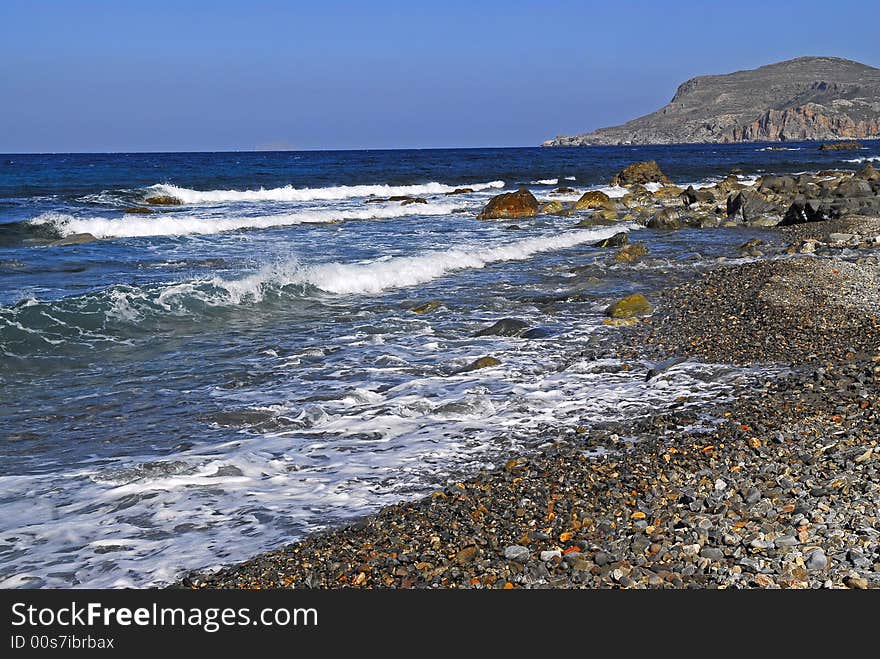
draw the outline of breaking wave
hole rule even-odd
[[[386,197],[391,196],[444,194],[460,188],[469,188],[475,191],[504,188],[504,181],[496,180],[491,182],[458,185],[454,186],[442,183],[432,182],[424,184],[395,186],[384,184],[371,185],[337,186],[318,188],[296,188],[290,185],[277,188],[249,190],[213,190],[201,191],[169,184],[159,184],[149,187],[150,194],[171,196],[186,204],[237,202],[262,202],[269,201],[284,202],[329,201],[371,196]]]

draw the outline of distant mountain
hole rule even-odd
[[[880,69],[849,60],[831,57],[801,57],[795,59],[735,73],[695,77],[682,84],[669,104],[657,111],[621,125],[574,136],[559,136],[546,142],[543,146],[695,143],[768,141],[832,140],[846,138],[880,138]]]

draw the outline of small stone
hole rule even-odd
[[[724,491],[727,487],[727,482],[720,478],[715,480],[714,486],[715,490],[719,492]]]
[[[723,560],[725,557],[724,552],[720,549],[712,547],[704,547],[700,552],[700,556],[707,559],[717,561]]]
[[[548,550],[540,552],[540,560],[543,562],[554,560],[556,558],[561,558],[562,554],[561,550]]]
[[[512,545],[505,548],[503,554],[506,559],[516,561],[522,563],[528,561],[530,554],[529,549],[521,545]]]
[[[844,579],[844,583],[848,588],[864,590],[868,588],[868,583],[867,579],[861,577],[855,576],[849,576]]]
[[[828,564],[828,560],[823,550],[821,549],[817,549],[810,553],[805,562],[806,567],[811,570],[824,570]]]

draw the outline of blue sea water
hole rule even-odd
[[[541,199],[574,200],[587,189],[605,189],[613,174],[632,161],[654,159],[677,184],[708,183],[738,169],[745,182],[762,173],[857,168],[880,155],[880,143],[869,141],[861,152],[821,152],[814,143],[786,144],[787,151],[769,151],[762,144],[685,146],[321,152],[0,155],[0,587],[143,586],[170,582],[187,569],[231,562],[493,465],[504,456],[564,436],[576,426],[724,398],[738,373],[723,365],[685,364],[650,382],[643,381],[646,364],[621,365],[593,351],[610,328],[602,325],[602,309],[618,295],[677,281],[720,257],[741,257],[716,231],[653,232],[631,222],[574,230],[578,217],[543,217],[511,223],[476,221],[475,216],[492,195],[526,185]],[[591,244],[624,228],[649,245],[650,256],[638,265],[619,264]],[[474,336],[475,332],[507,316],[537,328],[528,338]],[[184,202],[141,215],[122,212],[162,193]],[[500,366],[470,372],[461,369],[485,354],[500,359]],[[97,241],[55,246],[58,239],[88,232]],[[379,200],[393,195],[423,196],[425,205]],[[425,314],[413,311],[430,300],[440,304]]]

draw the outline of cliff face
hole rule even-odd
[[[618,126],[574,136],[559,136],[544,143],[545,146],[693,143],[759,141],[788,141],[880,138],[880,69],[843,59],[827,57],[804,57],[732,74],[696,77],[682,84],[669,104],[655,112]]]

